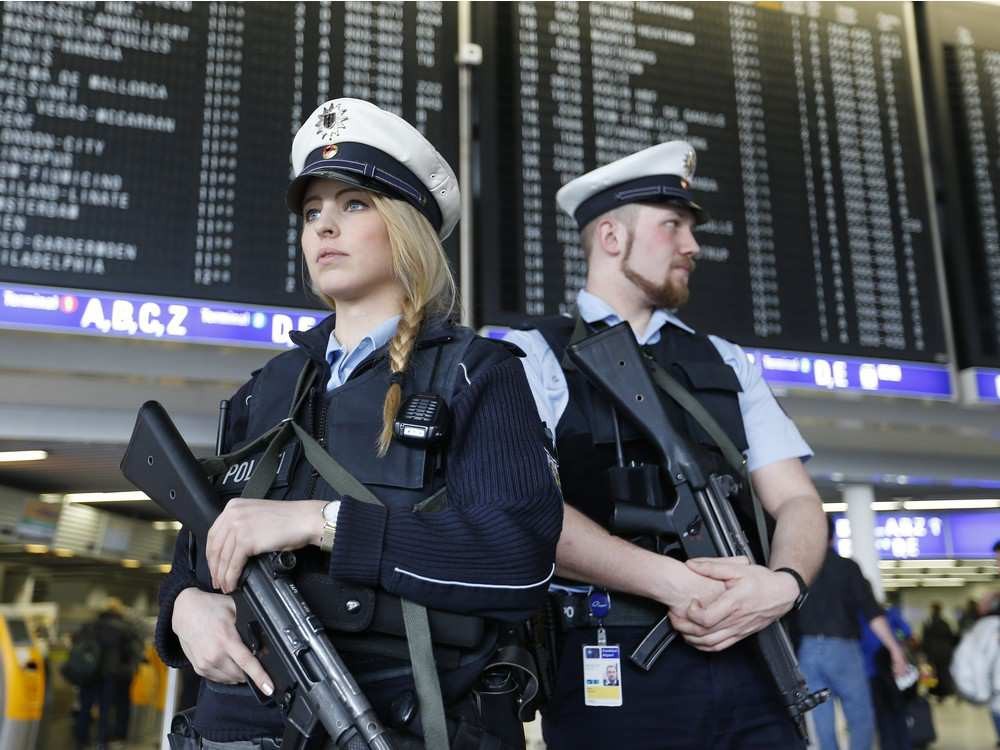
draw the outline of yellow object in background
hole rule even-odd
[[[45,688],[44,665],[39,645],[30,633],[24,619],[0,616],[0,658],[3,674],[3,721],[39,721],[42,714]]]
[[[137,668],[130,687],[130,701],[135,706],[146,706],[157,709],[162,711],[162,702],[160,696],[164,693],[166,677],[166,669],[155,650],[152,644],[146,644],[144,658]]]

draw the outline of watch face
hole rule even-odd
[[[325,505],[322,510],[325,521],[329,524],[335,524],[339,513],[339,509],[340,505],[339,501],[333,501]]]

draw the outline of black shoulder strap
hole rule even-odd
[[[713,439],[734,471],[746,482],[751,497],[757,531],[763,555],[762,565],[768,565],[770,553],[763,510],[753,485],[744,456],[717,422],[693,395],[671,376],[650,356],[648,359],[655,384],[689,414]]]

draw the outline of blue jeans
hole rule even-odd
[[[98,711],[97,744],[104,746],[111,738],[112,724],[110,715],[114,700],[114,683],[112,679],[102,677],[93,683],[79,688],[79,710],[75,717],[74,724],[74,738],[78,748],[82,748],[89,744],[92,707],[97,703]]]
[[[873,707],[861,649],[858,640],[815,636],[804,636],[799,651],[800,668],[807,681],[810,692],[825,687],[831,690],[831,699],[819,706],[811,712],[815,725],[820,750],[839,750],[836,735],[834,706],[832,700],[833,695],[840,700],[846,718],[850,740],[850,750],[871,750],[875,732]]]

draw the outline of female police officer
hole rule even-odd
[[[268,675],[237,635],[231,592],[248,557],[268,551],[299,549],[296,582],[385,722],[410,729],[417,728],[406,644],[398,638],[398,597],[428,606],[453,747],[523,747],[523,734],[513,712],[485,699],[480,674],[495,650],[497,622],[523,620],[544,599],[561,522],[561,502],[522,367],[509,348],[449,322],[456,290],[441,244],[457,223],[459,200],[456,176],[436,150],[409,123],[364,101],[338,98],[319,107],[298,131],[292,147],[293,179],[287,195],[288,206],[302,215],[302,250],[313,290],[336,312],[307,333],[292,335],[297,348],[275,357],[236,394],[228,421],[227,450],[245,445],[283,419],[292,407],[296,381],[307,364],[319,374],[293,417],[345,468],[373,492],[380,504],[360,502],[331,488],[303,458],[299,444],[287,446],[267,499],[238,498],[248,471],[229,471],[218,482],[223,497],[231,497],[200,550],[184,531],[180,534],[173,569],[162,587],[157,644],[168,665],[190,664],[204,679],[193,721],[203,747],[265,747],[282,734],[282,715],[275,706],[262,706],[244,684],[248,676],[266,695],[273,691]],[[446,437],[437,443],[412,441],[395,423],[413,394],[437,395],[447,403],[452,420],[438,422]],[[415,512],[415,506],[445,486],[448,500],[433,512]],[[435,627],[435,615],[443,612],[449,627]]]

